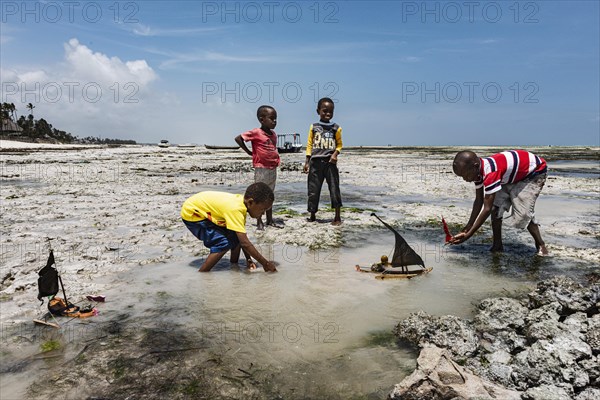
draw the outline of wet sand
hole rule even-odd
[[[185,228],[179,219],[179,207],[188,196],[202,190],[220,190],[242,193],[253,178],[250,158],[240,151],[210,151],[203,148],[167,148],[133,146],[60,152],[36,151],[3,152],[1,173],[2,245],[0,275],[1,317],[4,344],[10,344],[2,358],[11,361],[39,351],[40,335],[29,341],[15,339],[15,332],[46,310],[37,303],[37,272],[45,263],[50,242],[70,298],[81,300],[85,294],[110,294],[115,302],[98,306],[102,313],[85,324],[108,324],[114,322],[126,303],[131,320],[150,325],[171,319],[150,311],[165,304],[177,311],[173,323],[196,333],[215,323],[298,323],[306,333],[318,326],[329,335],[338,327],[337,343],[315,343],[306,336],[298,345],[289,341],[248,343],[231,360],[230,367],[246,369],[249,362],[273,366],[286,374],[275,386],[287,395],[295,383],[305,388],[314,380],[325,393],[383,393],[411,371],[415,355],[397,348],[385,333],[393,324],[413,311],[423,309],[433,314],[470,315],[470,303],[503,291],[528,290],[524,287],[549,275],[566,274],[577,277],[596,269],[600,253],[600,198],[598,149],[551,148],[551,158],[557,162],[556,174],[550,163],[550,176],[535,209],[552,257],[537,259],[530,235],[507,227],[504,231],[506,254],[492,256],[487,250],[490,242],[489,222],[475,238],[460,246],[444,247],[440,221],[442,214],[454,230],[467,220],[474,193],[473,187],[452,174],[451,161],[457,148],[350,149],[340,156],[341,187],[344,203],[342,227],[332,227],[327,188],[323,189],[318,223],[306,223],[306,175],[301,173],[304,154],[285,154],[278,178],[274,211],[286,228],[256,231],[250,219],[247,226],[251,240],[280,263],[279,274],[246,273],[223,260],[209,276],[194,272],[208,252]],[[379,282],[364,274],[354,273],[353,264],[368,265],[392,250],[393,237],[369,214],[373,211],[399,229],[434,270],[430,276],[404,282]],[[216,334],[202,336],[208,347],[231,353],[237,339]],[[2,392],[17,390],[18,372],[3,372]],[[64,359],[81,350],[83,341],[76,341],[58,359]],[[340,371],[333,373],[339,357],[346,358]],[[366,379],[356,381],[355,374],[367,370]],[[491,153],[493,149],[475,149],[482,155]],[[544,147],[531,150],[544,157]],[[382,333],[382,346],[372,343]],[[295,370],[298,380],[288,378]]]

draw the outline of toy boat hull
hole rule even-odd
[[[432,271],[433,267],[428,267],[424,269],[414,270],[409,271],[405,272],[397,271],[389,271],[385,273],[375,272],[370,270],[370,267],[358,267],[357,271],[361,272],[366,273],[376,274],[375,279],[383,280],[394,279],[410,279],[417,276],[424,275]]]

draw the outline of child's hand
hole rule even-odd
[[[279,264],[273,261],[267,261],[267,262],[263,267],[266,273],[267,272],[277,272],[276,266]]]
[[[303,169],[303,173],[308,173],[309,171],[309,164],[307,163],[305,163]]]
[[[452,237],[452,239],[448,242],[451,244],[458,244],[462,243],[468,239],[469,239],[469,235],[468,237],[467,234],[463,232],[462,232]]]
[[[329,162],[335,164],[336,164],[338,160],[337,155],[333,154],[330,158]]]

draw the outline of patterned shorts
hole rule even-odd
[[[520,229],[524,229],[532,222],[537,225],[535,218],[534,209],[536,201],[545,183],[547,174],[544,173],[515,183],[502,185],[501,190],[497,192],[494,201],[494,207],[499,208],[493,215],[493,219],[501,219],[504,213],[511,210],[510,214],[504,221],[513,226]]]

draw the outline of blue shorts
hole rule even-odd
[[[210,253],[217,253],[233,249],[239,245],[239,240],[235,231],[220,227],[206,219],[200,221],[192,222],[183,220],[184,223],[194,236],[203,242],[206,247],[210,249]]]

